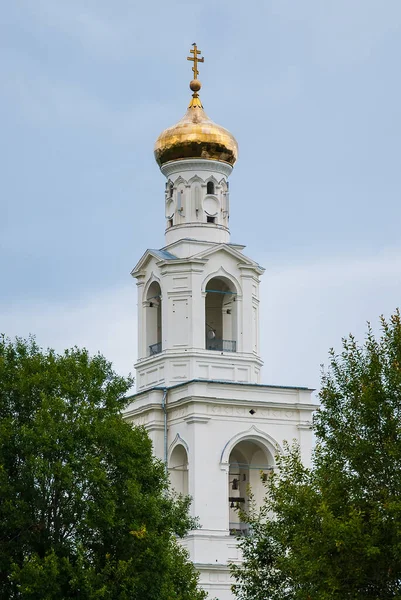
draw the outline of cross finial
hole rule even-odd
[[[188,59],[186,60],[192,61],[194,64],[192,68],[194,75],[193,79],[196,80],[199,73],[197,66],[198,66],[198,62],[204,63],[204,57],[198,58],[198,55],[201,54],[201,51],[197,49],[197,47],[196,43],[191,44],[194,48],[190,50],[190,53],[194,55],[186,58]]]

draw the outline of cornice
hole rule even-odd
[[[298,393],[298,392],[311,394],[315,389],[302,386],[286,386],[269,384],[249,383],[245,383],[230,381],[224,381],[212,379],[198,379],[194,378],[176,383],[168,386],[158,385],[141,390],[127,397],[127,400],[132,399],[133,402],[135,399],[150,393],[158,393],[162,392],[166,389],[170,392],[194,384],[211,384],[221,386],[229,386],[231,390],[234,386],[241,390],[247,389],[250,391],[257,389],[264,390],[268,390],[273,392],[278,391],[294,393]],[[135,366],[144,364],[145,360],[152,360],[161,356],[160,354],[155,357],[149,357],[137,362]],[[320,405],[316,403],[313,404],[316,410]]]
[[[144,366],[157,364],[163,362],[168,358],[177,359],[187,359],[191,358],[204,359],[216,357],[216,351],[208,350],[204,348],[195,348],[190,346],[186,346],[176,350],[170,349],[163,350],[156,355],[148,356],[138,360],[134,365],[135,370]],[[260,367],[264,364],[260,357],[250,353],[232,352],[221,352],[219,357],[224,356],[225,361],[228,360],[232,363],[241,364],[250,362]],[[191,289],[186,289],[175,292],[168,292],[167,297],[180,296],[189,296],[193,293]],[[233,385],[239,382],[224,381],[212,383],[226,383]],[[200,383],[211,383],[211,380],[199,380],[194,381]],[[192,380],[181,382],[177,385],[195,382]],[[144,392],[154,388],[147,388]],[[174,386],[165,386],[173,388]]]
[[[210,224],[210,223],[195,221],[187,221],[183,223],[178,223],[170,227],[170,226],[165,229],[165,234],[172,231],[191,229],[200,229],[214,231],[218,230],[223,231],[229,234],[229,228],[224,225],[216,223]],[[181,242],[183,238],[179,240]],[[170,244],[171,247],[173,244]]]
[[[318,408],[318,405],[311,403],[287,402],[270,400],[242,399],[238,398],[230,399],[203,396],[187,395],[177,400],[172,400],[168,398],[166,407],[168,412],[172,412],[185,406],[192,405],[204,405],[205,409],[203,412],[199,410],[196,414],[187,415],[184,420],[194,422],[207,422],[213,415],[217,416],[236,417],[240,415],[223,412],[227,409],[250,411],[251,408],[255,411],[253,415],[245,415],[247,419],[255,421],[265,417],[276,419],[282,419],[281,410],[286,413],[313,412]],[[155,403],[142,405],[124,412],[125,419],[133,418],[142,414],[162,410],[161,399],[159,403]],[[299,429],[307,429],[311,426],[308,421],[304,421],[298,424]],[[270,415],[258,413],[259,410],[272,411]],[[212,411],[207,407],[215,407]]]
[[[200,171],[216,172],[228,177],[232,171],[233,167],[227,163],[217,161],[201,159],[184,159],[177,161],[172,161],[164,164],[161,168],[162,173],[168,178],[170,175],[183,172],[192,171]]]
[[[211,418],[212,417],[198,414],[192,414],[194,415],[189,415],[185,417],[184,416],[184,421],[188,424],[206,424]]]
[[[257,264],[249,264],[241,263],[243,264],[238,264],[238,268],[243,271],[247,270],[252,272],[256,272],[258,275],[262,275],[265,271],[266,269]]]

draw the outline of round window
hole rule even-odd
[[[218,212],[219,208],[219,202],[217,198],[213,196],[206,196],[204,199],[203,204],[203,208],[205,212],[208,216],[216,216]]]

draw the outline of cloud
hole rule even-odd
[[[322,2],[318,0],[307,0],[297,3],[290,0],[273,0],[271,7],[272,14],[295,24],[298,30],[303,31],[307,36],[308,41],[315,50],[314,56],[317,61],[326,64],[349,66],[367,60],[375,47],[385,40],[390,33],[399,30],[401,26],[401,6],[398,0],[388,0],[384,3],[373,0],[338,0],[334,2]]]
[[[128,110],[124,110],[107,104],[84,88],[71,82],[53,79],[40,72],[34,65],[30,64],[18,68],[3,75],[3,93],[11,101],[14,112],[17,108],[26,121],[40,126],[72,126],[87,129],[95,129],[119,140],[123,139],[130,140],[135,136],[147,133],[152,121],[152,115],[156,110],[155,106],[150,103],[145,106],[136,106]]]
[[[72,346],[86,347],[93,354],[100,352],[113,362],[117,371],[125,376],[134,371],[133,366],[137,348],[136,321],[136,286],[132,284],[124,287],[108,290],[95,295],[77,299],[72,303],[25,305],[21,304],[0,312],[0,330],[10,337],[19,336],[26,338],[30,334],[34,334],[40,347],[51,347],[59,351]]]
[[[92,9],[89,2],[78,2],[74,0],[67,2],[54,2],[50,0],[38,0],[31,8],[31,18],[46,28],[56,30],[63,33],[82,48],[100,55],[104,58],[112,59],[122,54],[128,34],[129,28],[128,22],[124,20],[120,11],[111,11],[107,15],[100,5]]]
[[[330,346],[341,351],[341,338],[352,332],[361,343],[365,336],[367,320],[377,327],[380,314],[389,316],[401,302],[401,249],[394,249],[375,256],[367,256],[358,258],[345,256],[329,260],[321,260],[292,266],[276,267],[264,275],[265,280],[262,285],[262,355],[265,361],[265,380],[269,383],[318,387],[320,379],[320,364],[326,363]]]
[[[60,32],[89,54],[110,61],[124,62],[128,58],[157,58],[165,63],[169,56],[174,55],[174,49],[182,49],[183,37],[191,35],[188,26],[188,2],[164,3],[166,2],[144,3],[139,6],[127,0],[120,0],[117,4],[101,0],[93,1],[70,0],[66,2],[55,2],[51,0],[38,0],[31,11],[31,17],[43,27]],[[201,10],[200,3],[194,2],[191,8],[191,23],[196,22]]]
[[[351,332],[363,342],[368,319],[377,327],[379,315],[383,313],[388,317],[401,302],[401,248],[378,255],[355,258],[343,257],[290,266],[276,266],[266,272],[262,280],[261,293],[262,320],[261,324],[262,356],[265,362],[263,382],[271,384],[319,387],[320,364],[327,361],[328,349],[333,346],[340,351],[341,338]],[[19,335],[25,337],[30,333],[36,334],[38,343],[45,347],[53,347],[58,351],[74,345],[84,346],[94,353],[99,351],[114,363],[116,370],[125,375],[132,371],[137,353],[136,328],[136,291],[134,285],[128,285],[83,298],[77,298],[72,304],[36,305],[21,305],[4,309],[0,316],[0,330],[10,336]]]

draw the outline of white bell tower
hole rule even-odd
[[[240,560],[235,536],[246,534],[246,525],[240,522],[236,508],[247,505],[249,484],[258,502],[262,500],[264,487],[275,464],[275,455],[283,449],[283,440],[298,439],[304,460],[308,463],[312,442],[310,422],[314,408],[310,389],[261,385],[261,359],[259,353],[259,279],[265,269],[243,254],[244,246],[231,243],[229,228],[230,207],[228,178],[238,155],[237,142],[230,132],[210,120],[205,113],[198,94],[201,86],[198,77],[199,51],[195,44],[191,50],[194,78],[190,84],[193,95],[186,114],[178,123],[162,132],[155,144],[155,157],[166,180],[164,198],[166,226],[164,248],[148,249],[132,271],[138,285],[138,332],[137,391],[126,411],[126,419],[145,426],[153,442],[155,454],[165,462],[173,487],[179,492],[191,495],[193,516],[198,516],[202,529],[191,532],[183,542],[200,572],[200,583],[214,598],[231,600],[229,562]]]

